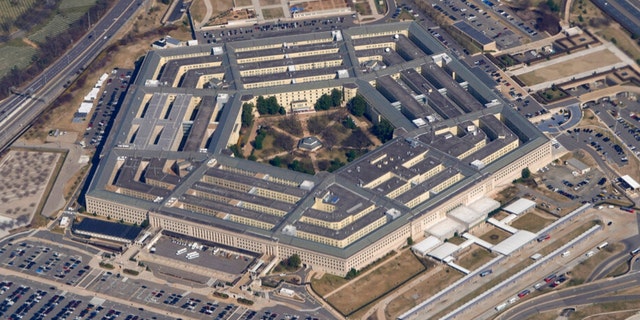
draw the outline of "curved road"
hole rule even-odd
[[[106,15],[89,31],[88,35],[80,40],[61,57],[27,85],[19,89],[24,94],[16,94],[7,98],[0,103],[0,152],[4,149],[22,133],[38,115],[46,109],[51,101],[64,91],[64,86],[67,80],[70,80],[93,60],[107,45],[112,37],[134,14],[137,9],[145,1],[118,0]]]
[[[615,278],[610,278],[557,291],[537,297],[519,304],[500,315],[495,319],[526,319],[536,314],[567,307],[574,307],[587,304],[622,301],[640,299],[640,295],[615,295],[616,292],[637,287],[640,283],[640,272],[635,272]]]

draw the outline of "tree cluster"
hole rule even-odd
[[[293,254],[287,259],[286,263],[288,267],[296,269],[300,267],[301,263],[301,259],[298,254]]]
[[[285,167],[291,170],[304,173],[315,175],[315,171],[312,164],[309,162],[302,162],[298,160],[292,160],[288,157],[281,157],[277,156],[269,160],[269,162],[272,166],[281,167]]]
[[[267,135],[267,131],[266,128],[261,128],[263,129],[258,130],[258,132],[255,139],[253,143],[254,148],[257,150],[261,150],[263,147],[263,142]]]
[[[337,89],[333,89],[330,94],[323,94],[316,102],[315,107],[314,105],[315,110],[328,110],[333,107],[339,107],[342,103],[342,92]]]
[[[286,112],[284,108],[278,104],[276,97],[272,96],[265,99],[262,95],[257,98],[257,109],[260,115],[271,114],[269,115],[280,114],[285,114]]]
[[[366,111],[366,102],[362,96],[360,95],[356,95],[355,97],[350,100],[347,106],[348,110],[355,116],[360,117],[364,115]]]
[[[241,120],[241,126],[244,128],[250,127],[253,123],[254,119],[253,112],[254,105],[250,103],[244,103],[242,107]]]
[[[384,143],[392,139],[393,137],[393,133],[394,129],[390,122],[386,119],[382,119],[380,122],[372,127],[371,131],[375,136],[379,138],[382,143]]]

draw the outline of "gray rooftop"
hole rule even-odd
[[[474,28],[464,21],[460,21],[458,22],[453,24],[455,27],[482,45],[486,45],[491,43],[496,42],[485,35],[485,34],[481,32]]]
[[[181,56],[212,56],[211,46],[200,46],[152,51],[144,59],[139,74],[125,99],[102,158],[87,192],[89,196],[157,212],[180,219],[213,226],[343,258],[350,256],[459,193],[472,187],[494,172],[515,161],[548,141],[537,129],[505,103],[503,99],[479,79],[454,57],[444,68],[437,67],[435,82],[428,76],[422,79],[415,69],[433,63],[429,54],[447,52],[445,48],[421,26],[414,22],[403,22],[350,28],[342,32],[346,41],[334,43],[330,32],[249,40],[225,44],[221,55],[222,69],[201,69],[201,73],[223,70],[229,87],[210,89],[196,89],[192,87],[199,71],[187,72],[180,88],[144,86],[145,81],[158,73],[160,59]],[[322,172],[313,176],[229,156],[227,146],[233,142],[229,138],[240,129],[236,124],[242,105],[241,97],[267,95],[283,92],[343,86],[356,87],[369,105],[374,122],[387,118],[402,135],[331,174]],[[262,55],[282,49],[285,42],[290,44],[290,51],[338,45],[348,67],[362,52],[353,52],[353,44],[368,41],[372,43],[407,30],[410,37],[401,36],[400,46],[411,60],[407,61],[392,50],[393,55],[402,59],[384,69],[366,73],[350,68],[350,75],[357,78],[327,80],[248,90],[232,85],[240,78],[236,55],[247,56],[252,46],[272,47],[266,50],[254,50]],[[435,140],[415,139],[443,127],[463,126],[488,115],[476,136],[460,134],[455,138],[468,143],[490,136],[495,145],[517,137],[522,142],[520,147],[479,170],[457,159],[440,146],[431,145]],[[402,73],[400,82],[392,81],[403,90],[395,92],[416,101],[407,93],[425,93],[421,88],[432,90],[428,102],[445,120],[418,129],[376,89],[369,82]],[[300,230],[340,239],[380,217],[390,208],[400,210],[400,216],[344,248],[338,248],[284,234],[281,229],[286,225],[294,225]],[[338,232],[300,223],[299,219],[305,215],[335,220],[359,209],[359,205],[376,204],[377,209]],[[292,205],[247,192],[212,186],[202,181],[203,175],[211,175],[217,179],[228,179],[250,186],[248,190],[257,187],[297,196],[301,199]],[[409,210],[400,200],[431,188],[459,171],[463,178],[448,189],[430,195],[430,199]],[[441,163],[447,169],[411,188],[396,200],[385,197],[389,190]],[[311,208],[316,198],[330,190],[339,195],[337,214],[329,216]],[[207,122],[213,115],[214,97],[220,93],[229,93],[229,101],[222,108],[218,117],[219,124],[209,140],[206,134]],[[215,208],[219,217],[164,206],[169,197],[206,208]],[[118,194],[110,184],[166,198],[160,203]],[[270,231],[227,220],[226,213],[262,221],[274,226]],[[186,174],[180,177],[164,170],[166,164],[186,160],[192,165]],[[175,187],[171,190],[148,186],[135,177],[145,170],[139,166],[148,161],[144,178],[160,181]],[[289,212],[282,217],[243,208],[242,203],[249,205],[253,203]],[[185,119],[185,107],[192,97],[202,97],[203,101],[195,118]],[[389,180],[371,189],[358,187],[390,171],[393,175]],[[190,195],[195,189],[223,199],[235,198],[230,202],[208,200]],[[140,126],[133,145],[121,148],[134,125]],[[185,131],[184,148],[174,150],[163,148],[183,143],[174,139]],[[411,167],[404,167],[401,163],[426,151]],[[468,84],[467,91],[454,82],[451,72]],[[320,45],[296,46],[296,42],[309,40],[325,43]],[[312,191],[303,190],[297,187],[305,181],[313,182]],[[434,90],[436,86],[446,87],[448,96],[444,97]],[[139,106],[145,95],[153,95],[148,106]],[[169,96],[177,97],[170,109],[164,108]],[[371,40],[354,40],[350,38],[372,34]],[[485,109],[483,104],[496,99],[497,106]],[[146,108],[144,118],[134,117],[141,108]],[[203,142],[208,149],[207,153],[199,152]],[[500,112],[503,123],[492,116]],[[457,109],[448,97],[460,106],[464,113]],[[385,153],[386,160],[373,161]],[[256,64],[260,66],[276,65],[269,62]],[[288,185],[276,182],[280,180],[291,181]],[[206,163],[216,162],[214,170]],[[161,75],[167,77],[169,69],[165,69]],[[492,151],[493,144],[482,150]],[[475,102],[467,103],[471,96]]]

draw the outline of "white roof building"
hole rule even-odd
[[[443,220],[437,223],[425,231],[426,233],[431,235],[443,241],[448,238],[450,238],[454,236],[457,231],[459,233],[467,229],[464,225],[448,217]]]
[[[500,208],[500,203],[492,199],[485,197],[483,197],[465,206],[458,207],[447,213],[447,216],[464,225],[467,230],[483,222],[487,218],[488,214],[497,209]]]
[[[78,113],[88,113],[92,110],[93,104],[94,103],[88,102],[82,102],[78,110]]]
[[[459,249],[460,248],[456,245],[451,243],[446,242],[448,243],[444,243],[428,253],[428,256],[432,257],[440,261],[444,261],[447,258],[456,253]]]
[[[92,101],[96,99],[99,93],[100,88],[94,88],[96,87],[92,88],[90,92],[84,97],[84,101]]]
[[[634,179],[628,175],[621,176],[621,178],[626,183],[633,189],[638,189],[640,188],[640,184]]]
[[[439,239],[433,236],[430,236],[425,239],[414,245],[411,248],[417,255],[426,256],[429,251],[430,251],[442,243],[443,242]]]
[[[536,207],[536,202],[527,199],[521,198],[516,201],[503,208],[503,210],[509,213],[519,215],[527,212],[531,210]]]
[[[566,161],[568,165],[572,167],[581,174],[586,174],[592,169],[584,163],[575,158],[571,158]]]
[[[519,230],[514,234],[510,237],[499,243],[491,248],[491,251],[499,253],[504,255],[508,255],[517,250],[528,243],[537,238],[535,234],[525,230]]]

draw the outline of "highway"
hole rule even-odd
[[[111,9],[89,32],[61,57],[27,85],[18,90],[23,94],[15,94],[0,102],[0,151],[2,151],[22,133],[27,129],[32,121],[47,108],[52,101],[63,92],[65,83],[81,72],[107,46],[113,36],[134,14],[143,1],[118,0]]]
[[[574,307],[587,304],[622,301],[640,299],[639,295],[614,295],[617,292],[636,287],[640,284],[640,272],[634,272],[615,278],[610,278],[557,291],[529,300],[516,306],[500,315],[497,319],[526,319],[536,314],[557,309],[568,307]]]

